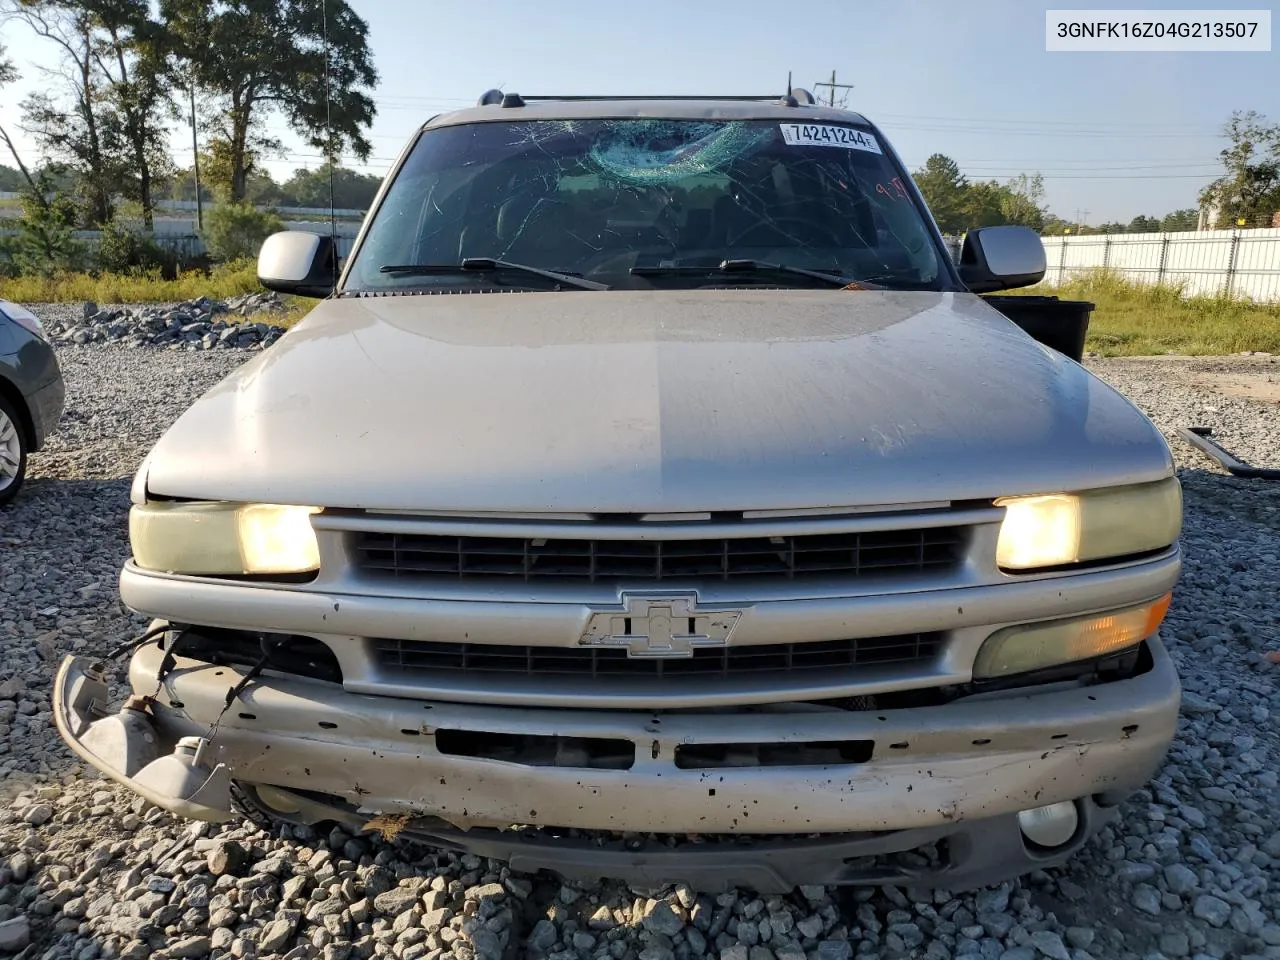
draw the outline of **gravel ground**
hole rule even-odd
[[[75,764],[52,728],[48,692],[55,663],[67,651],[103,649],[143,625],[116,600],[115,577],[126,552],[127,489],[139,458],[179,412],[250,354],[233,351],[186,353],[107,346],[60,347],[70,397],[60,431],[32,462],[27,489],[0,519],[0,773],[0,948],[27,958],[164,957],[413,958],[601,960],[840,960],[901,957],[1036,960],[1280,957],[1280,828],[1275,811],[1277,741],[1269,718],[1280,710],[1276,671],[1261,652],[1280,648],[1280,485],[1231,479],[1181,441],[1174,442],[1186,493],[1186,572],[1163,632],[1184,678],[1184,715],[1179,736],[1158,779],[1128,804],[1124,821],[1103,833],[1068,866],[974,894],[915,898],[895,889],[842,891],[806,888],[789,897],[759,899],[747,890],[711,898],[686,889],[639,892],[605,884],[581,888],[514,874],[495,862],[341,833],[272,835],[245,823],[219,828],[175,820]],[[1211,426],[1229,450],[1257,465],[1280,465],[1280,407],[1181,385],[1158,361],[1092,360],[1093,369],[1127,393],[1165,429],[1192,422]]]

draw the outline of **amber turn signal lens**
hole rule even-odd
[[[973,674],[976,680],[1021,673],[1081,660],[1094,659],[1132,647],[1157,631],[1171,603],[1171,592],[1155,600],[1145,604],[1108,613],[1007,628],[990,636],[977,654]]]

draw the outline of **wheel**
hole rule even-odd
[[[22,485],[25,475],[27,463],[27,440],[19,416],[5,396],[0,396],[0,507],[8,504],[17,494]]]

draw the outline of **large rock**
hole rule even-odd
[[[0,923],[0,952],[7,952],[12,953],[22,950],[30,944],[31,937],[30,922],[26,916],[19,916]]]

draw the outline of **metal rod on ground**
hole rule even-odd
[[[1238,477],[1252,479],[1280,480],[1280,469],[1253,467],[1235,458],[1211,438],[1211,428],[1191,426],[1176,429],[1179,436],[1218,462],[1231,474]]]

